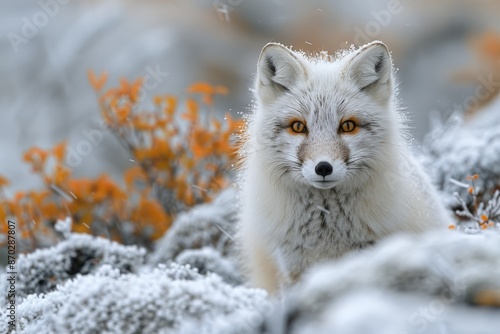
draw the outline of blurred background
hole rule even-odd
[[[499,86],[487,76],[477,77],[482,60],[473,44],[482,38],[495,38],[500,31],[500,2],[495,0],[469,1],[462,0],[422,1],[401,0],[341,1],[228,0],[122,1],[43,0],[39,1],[18,1],[0,0],[0,47],[2,55],[0,65],[0,110],[2,117],[0,124],[0,174],[11,180],[7,195],[12,195],[17,190],[37,187],[41,182],[22,161],[22,152],[34,145],[48,148],[65,139],[69,140],[68,147],[73,149],[90,131],[101,127],[99,110],[95,94],[88,82],[87,70],[108,71],[108,84],[116,85],[120,76],[130,79],[148,76],[150,100],[156,94],[171,93],[181,97],[190,84],[200,81],[228,87],[230,94],[216,99],[215,108],[221,115],[229,111],[236,117],[247,110],[252,101],[251,91],[257,58],[264,44],[272,40],[313,53],[323,50],[333,53],[340,48],[360,45],[375,39],[381,40],[389,46],[396,66],[401,98],[411,121],[412,133],[418,143],[429,129],[430,117],[444,118],[453,111],[463,111],[476,106],[478,85],[482,85],[481,97]],[[104,171],[116,176],[132,164],[127,153],[110,134],[105,136],[75,168],[74,175],[94,177]]]

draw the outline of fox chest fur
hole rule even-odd
[[[356,191],[348,195],[340,193],[333,189],[325,190],[305,190],[294,193],[288,193],[287,197],[282,199],[281,206],[289,208],[278,217],[271,212],[264,213],[268,216],[267,222],[274,227],[273,231],[269,231],[267,243],[276,260],[279,271],[284,274],[285,281],[295,282],[300,276],[302,272],[313,264],[329,259],[337,258],[348,252],[364,248],[374,243],[376,236],[367,224],[363,223],[363,218],[356,215],[356,202],[359,196]]]

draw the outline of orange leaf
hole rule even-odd
[[[0,188],[9,185],[9,180],[6,178],[0,175]]]
[[[40,208],[43,206],[43,202],[46,197],[50,195],[51,194],[47,191],[45,191],[35,192],[34,191],[29,193],[29,196],[35,205],[36,206],[39,208]]]
[[[208,94],[212,94],[214,93],[214,89],[213,88],[210,84],[203,82],[197,82],[188,87],[188,93],[195,93]]]
[[[61,215],[60,211],[56,204],[54,203],[48,203],[41,206],[40,210],[45,219],[50,220],[55,219],[53,218],[58,218],[59,215]]]
[[[21,200],[23,200],[24,199],[26,194],[24,193],[26,192],[19,191],[14,194],[14,201],[15,205],[19,205]]]
[[[0,220],[1,218],[2,222],[5,222],[8,216],[8,215],[7,211],[4,205],[2,204],[5,204],[0,202]],[[8,225],[4,223],[5,224],[2,224],[0,228],[3,230],[0,230],[1,233],[5,233],[5,231],[3,229]]]
[[[164,228],[168,227],[169,223],[168,217],[164,211],[162,207],[156,200],[152,199],[141,198],[139,204],[132,214],[132,219],[142,225],[156,225],[163,226]]]
[[[92,217],[92,212],[86,212],[86,213],[82,215],[78,221],[75,221],[75,224],[72,225],[72,231],[76,233],[87,233],[91,232],[89,227],[92,222],[93,216]]]
[[[124,197],[125,193],[113,182],[109,176],[103,174],[95,181],[94,186],[94,198],[93,196],[94,201],[99,203],[107,200],[116,199],[120,199]]]
[[[139,119],[135,119],[132,123],[135,130],[140,131],[151,131],[155,129],[155,125],[153,124],[147,123],[149,122]]]
[[[23,160],[31,164],[34,172],[43,172],[43,167],[44,169],[45,162],[49,154],[50,153],[37,147],[32,147],[25,152],[23,156]]]
[[[122,77],[119,80],[120,83],[119,92],[122,95],[128,95],[130,94],[131,86],[127,79]]]
[[[60,186],[66,182],[69,177],[71,173],[71,170],[63,165],[59,164],[55,166],[52,181],[55,185]]]
[[[217,86],[215,87],[207,83],[199,82],[192,85],[188,88],[188,93],[195,93],[202,94],[202,102],[207,105],[213,105],[213,97],[215,94],[228,95],[228,89],[223,86]]]
[[[65,155],[66,147],[67,143],[64,141],[55,146],[52,151],[57,161],[61,163],[63,162]]]
[[[128,188],[133,188],[136,181],[146,182],[146,175],[141,167],[137,166],[130,168],[124,172],[124,180],[127,187]]]
[[[143,80],[142,78],[138,78],[133,84],[130,90],[130,92],[129,96],[131,101],[135,103],[136,102],[139,100],[142,86]]]
[[[88,78],[92,87],[95,89],[93,90],[99,91],[103,88],[107,80],[107,74],[106,72],[102,72],[100,76],[98,77],[97,78],[95,74],[90,68],[87,73],[88,74]]]
[[[195,122],[198,118],[198,105],[195,100],[191,99],[186,100],[187,110],[181,117],[192,122]]]
[[[212,124],[216,132],[219,132],[220,131],[222,126],[221,127],[221,122],[218,121],[218,120],[214,118],[213,120],[212,118]]]
[[[73,194],[77,201],[91,201],[93,181],[83,178],[81,179],[72,179],[68,181],[68,184],[67,189],[70,194]]]
[[[36,160],[41,160],[39,161],[44,162],[48,155],[48,152],[37,147],[32,147],[25,152],[23,156],[23,160],[27,162],[32,162]]]
[[[167,99],[167,106],[165,110],[167,114],[167,115],[172,116],[174,113],[177,106],[177,100],[176,98],[172,96],[168,96]]]
[[[217,94],[223,95],[227,95],[229,92],[228,88],[224,86],[216,86],[214,89],[214,93]]]
[[[129,116],[131,111],[129,106],[128,105],[124,105],[124,106],[117,108],[115,111],[117,118],[118,123],[122,124],[123,123],[127,121],[128,116]]]
[[[153,101],[155,105],[161,105],[162,101],[162,97],[157,95],[153,97]]]

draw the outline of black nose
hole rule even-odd
[[[328,175],[332,174],[333,168],[331,164],[327,162],[323,161],[321,162],[320,162],[316,165],[315,170],[316,174],[324,177]]]

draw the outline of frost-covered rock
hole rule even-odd
[[[84,234],[68,234],[68,238],[50,248],[40,249],[28,254],[21,254],[17,260],[17,269],[16,294],[20,299],[32,294],[47,293],[63,282],[78,275],[84,275],[92,273],[104,265],[108,265],[123,273],[134,272],[145,262],[146,250],[133,246],[125,246],[109,240]],[[0,295],[4,304],[6,291],[5,287],[6,281],[2,276],[0,283]]]
[[[211,203],[199,205],[184,213],[180,214],[170,229],[156,244],[155,250],[151,255],[148,262],[152,264],[167,263],[174,260],[179,254],[187,249],[200,249],[206,247],[210,247],[216,250],[223,256],[227,256],[234,253],[234,246],[232,242],[233,236],[235,232],[236,216],[237,212],[236,191],[231,188],[224,191]]]
[[[180,327],[188,324],[194,328],[210,327],[210,323],[216,319],[222,320],[229,318],[234,314],[243,310],[250,312],[264,303],[267,295],[263,290],[234,287],[226,283],[217,275],[203,276],[186,266],[172,264],[168,266],[161,265],[156,269],[138,274],[121,274],[119,270],[110,266],[103,266],[93,274],[84,276],[79,275],[74,279],[66,282],[55,290],[44,295],[30,295],[16,308],[21,333],[167,333],[176,332]],[[5,321],[0,323],[0,332],[6,333],[7,329]],[[1,315],[5,319],[5,312],[2,308]]]
[[[489,195],[493,194],[493,189],[500,184],[500,110],[493,113],[488,113],[489,122],[464,123],[460,118],[455,117],[442,126],[437,126],[427,137],[424,144],[424,153],[421,160],[434,182],[444,193],[447,204],[453,206],[458,203],[452,195],[455,191],[462,193],[466,191],[450,181],[450,177],[460,181],[466,181],[466,177],[475,174],[480,176],[476,183],[481,189],[489,191]]]
[[[495,292],[500,290],[500,235],[495,232],[472,236],[454,232],[434,233],[422,236],[397,236],[384,241],[372,248],[351,257],[317,266],[306,276],[303,282],[285,300],[282,305],[257,328],[254,333],[417,333],[497,333],[500,323],[499,310],[470,306],[476,304],[491,303]],[[496,305],[500,306],[499,298]]]

